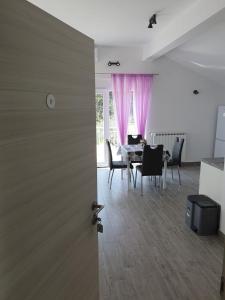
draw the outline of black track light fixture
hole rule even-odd
[[[152,14],[154,15],[150,18],[152,19],[152,24],[157,24],[156,18],[156,14]]]
[[[151,18],[149,19],[149,23],[148,28],[153,28],[153,25],[157,24],[156,16],[158,15],[154,14],[153,14]]]

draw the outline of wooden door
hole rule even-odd
[[[94,68],[94,45],[92,40],[32,5],[24,0],[0,0],[0,7],[0,300],[7,300],[98,300],[98,251],[96,227],[91,224],[92,214],[91,205],[96,199],[96,159]],[[55,95],[55,108],[47,108],[46,99],[48,94]]]
[[[224,249],[224,253],[223,262],[222,273],[220,283],[220,291],[221,299],[225,299],[225,246]]]

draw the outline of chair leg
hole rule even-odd
[[[133,180],[133,184],[135,184],[134,173],[133,175],[133,170],[131,168],[130,172],[131,171],[132,178]]]
[[[141,196],[143,196],[143,177],[141,173]]]
[[[171,167],[172,181],[174,179],[173,174],[173,167]]]
[[[179,164],[177,167],[179,179],[179,183],[181,186],[181,180],[180,171]]]
[[[134,188],[136,188],[137,174],[137,170],[136,168],[135,177],[134,184]]]
[[[111,170],[109,170],[108,180],[108,184],[110,180]]]
[[[112,172],[110,184],[110,189],[111,191],[112,181],[114,173],[114,169],[113,168]]]
[[[156,188],[156,176],[154,176],[154,180],[155,186]]]
[[[129,178],[130,184],[131,182],[131,178],[132,176],[131,175],[132,173],[130,168]]]
[[[121,180],[123,180],[123,169],[121,169]]]

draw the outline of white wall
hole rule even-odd
[[[186,68],[181,66],[174,62],[165,58],[161,58],[157,63],[158,69],[160,75],[155,78],[149,124],[149,128],[153,131],[168,131],[173,130],[186,132],[188,136],[186,151],[186,161],[198,161],[205,157],[211,157],[213,153],[215,132],[216,128],[217,106],[221,104],[225,104],[225,90],[213,82]],[[197,96],[192,93],[195,88],[201,92]]]
[[[96,54],[97,55],[96,60],[96,72],[102,72],[125,73],[148,73],[150,68],[153,73],[154,71],[154,65],[147,61],[142,61],[143,53],[142,48],[120,47],[98,47]],[[119,67],[112,66],[108,68],[107,64],[109,60],[114,61],[120,60],[121,66]]]
[[[98,52],[98,60],[96,63],[96,73],[160,73],[155,78],[153,86],[153,94],[150,112],[149,124],[149,130],[154,131],[179,131],[186,132],[188,136],[186,152],[186,161],[198,161],[205,157],[211,157],[213,153],[217,110],[217,106],[225,103],[225,88],[191,70],[180,65],[165,57],[153,62],[141,61],[142,53],[141,49],[133,48],[115,48],[101,47]],[[121,67],[108,67],[106,63],[110,60],[120,60]],[[201,93],[196,96],[192,93],[194,89],[198,89]],[[100,85],[99,79],[96,79],[96,86]]]

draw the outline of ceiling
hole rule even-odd
[[[94,39],[97,46],[142,47],[148,46],[153,47],[158,44],[158,53],[164,46],[166,50],[168,45],[173,45],[172,51],[166,54],[170,49],[164,53],[171,59],[203,75],[220,83],[224,86],[225,78],[225,5],[223,1],[199,0],[95,0],[29,0],[29,1],[71,26]],[[147,28],[149,18],[155,13],[157,13],[157,25],[152,29]],[[190,34],[187,39],[180,42],[180,37],[189,30]],[[193,29],[202,22],[205,24],[200,31]],[[214,15],[216,16],[209,22],[203,22]],[[220,15],[215,13],[220,10]],[[161,45],[164,40],[165,45]],[[174,43],[177,39],[178,44]]]
[[[176,15],[199,0],[196,0],[124,0],[41,0],[29,0],[29,1],[61,20],[85,34],[89,36],[95,40],[96,45],[105,46],[139,46],[147,43],[151,40],[151,36],[155,34],[160,30],[166,28],[167,24],[171,22]],[[159,16],[157,17],[158,25],[153,29],[147,29],[149,19],[155,12]]]
[[[220,83],[224,86],[225,80],[225,20],[225,15],[220,18],[217,24],[216,24],[206,31],[195,38],[191,40],[167,54],[168,57],[176,61],[181,64],[190,68],[198,72],[207,77]]]

